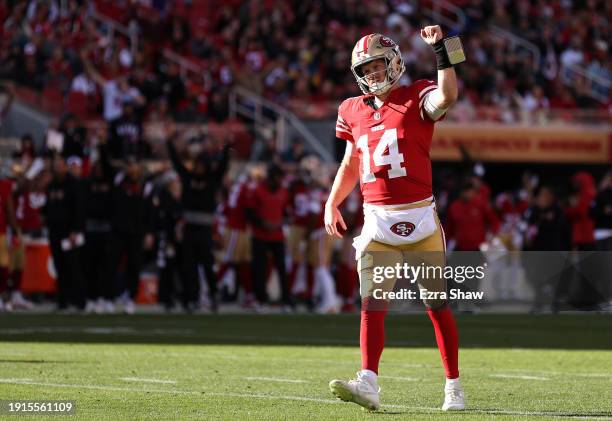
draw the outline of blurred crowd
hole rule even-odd
[[[354,0],[326,1],[110,1],[0,0],[0,79],[13,82],[0,85],[10,96],[0,115],[7,113],[12,98],[27,88],[69,112],[49,128],[43,148],[26,134],[0,184],[0,288],[2,308],[32,306],[19,291],[28,257],[27,246],[41,239],[48,241],[56,271],[58,308],[112,313],[118,304],[128,313],[134,312],[143,270],[157,274],[159,303],[169,311],[177,306],[192,313],[230,301],[257,310],[274,301],[290,312],[301,302],[314,312],[352,311],[358,303],[358,284],[352,240],[363,224],[360,195],[355,191],[342,206],[349,228],[342,239],[328,238],[323,229],[323,209],[334,171],[307,154],[303,141],[294,140],[286,151],[278,151],[274,139],[265,140],[258,155],[267,165],[231,166],[234,157],[249,157],[242,140],[230,129],[228,95],[231,88],[240,85],[279,104],[313,116],[335,114],[338,101],[359,92],[349,68],[351,48],[364,33],[382,31],[400,44],[407,68],[402,83],[435,76],[433,54],[418,36],[420,27],[433,23],[424,13],[430,3],[398,0],[358,2]],[[451,118],[515,122],[521,114],[556,109],[609,109],[610,103],[595,102],[582,80],[570,88],[561,83],[561,68],[577,64],[604,79],[610,80],[609,1],[505,1],[454,0],[468,18],[462,37],[470,65],[458,66],[461,95]],[[466,171],[435,170],[436,201],[451,250],[484,253],[491,250],[555,251],[570,250],[608,250],[612,224],[612,176],[608,174],[597,183],[587,171],[551,184],[528,172],[513,190],[500,191],[479,165]],[[542,60],[536,72],[530,57],[514,51],[488,31],[488,23],[518,34],[538,46]],[[535,272],[527,273],[535,293],[534,307],[542,308],[552,288],[556,304],[570,295]],[[592,309],[608,298],[584,288],[574,301],[575,307]],[[207,122],[208,133],[176,130],[173,122]],[[128,33],[117,32],[98,14],[124,25]],[[195,64],[197,71],[186,70],[179,64],[183,59]],[[500,298],[514,299],[511,287],[500,292]],[[155,143],[143,131],[156,126]],[[270,299],[268,284],[279,286]],[[141,159],[162,156],[170,159],[151,161]],[[101,120],[99,125],[85,125],[89,120]]]
[[[352,240],[360,231],[363,223],[362,200],[356,188],[341,207],[348,229],[341,240],[326,235],[322,214],[336,168],[322,164],[317,157],[293,149],[285,151],[286,161],[232,166],[232,143],[214,144],[196,150],[190,147],[187,133],[168,124],[164,132],[169,160],[144,163],[129,157],[123,161],[111,160],[109,139],[101,138],[89,161],[48,151],[40,155],[26,136],[9,175],[0,181],[0,286],[5,307],[31,307],[20,292],[24,268],[28,267],[27,246],[47,239],[57,275],[57,308],[113,313],[117,305],[128,314],[134,312],[144,272],[155,274],[158,280],[157,300],[167,311],[178,308],[188,312],[216,311],[219,304],[231,302],[256,311],[265,308],[272,302],[289,312],[302,302],[309,310],[323,313],[355,310],[359,303],[356,263]],[[589,172],[579,172],[566,180],[541,181],[536,173],[526,173],[514,189],[493,192],[482,164],[470,165],[469,171],[438,165],[434,172],[437,209],[444,225],[449,251],[472,252],[485,256],[488,251],[600,251],[612,249],[612,171],[597,182]],[[577,293],[560,289],[561,282],[537,272],[540,265],[526,275],[535,293],[534,309],[571,302],[574,308],[593,309],[608,301],[605,290],[590,291],[586,282]],[[521,299],[513,295],[517,277],[504,281],[498,300]],[[606,281],[601,272],[595,275]]]
[[[483,164],[476,164],[472,175],[466,178],[456,177],[444,171],[437,174],[439,190],[436,194],[437,206],[444,226],[448,251],[477,252],[458,257],[461,262],[476,265],[488,262],[493,294],[498,300],[517,299],[519,294],[519,272],[523,271],[526,280],[533,292],[531,311],[558,311],[563,308],[590,310],[603,309],[612,295],[611,276],[608,251],[612,249],[612,171],[605,174],[598,184],[590,171],[578,171],[570,177],[543,177],[532,171],[525,171],[515,189],[493,192],[486,180]],[[478,281],[467,288],[477,291]],[[453,265],[452,253],[448,264]]]
[[[109,122],[122,118],[126,103],[128,118],[158,120],[170,117],[184,121],[222,121],[228,118],[228,90],[236,84],[309,116],[330,116],[339,100],[359,93],[349,68],[351,51],[357,39],[369,32],[383,32],[400,44],[407,70],[402,83],[435,75],[433,51],[419,38],[419,28],[434,23],[425,12],[432,2],[403,0],[369,1],[362,4],[352,0],[328,1],[110,1],[0,0],[0,78],[12,79],[79,114],[82,118],[102,117]],[[468,19],[461,34],[470,65],[458,66],[462,95],[453,118],[470,119],[476,118],[512,122],[539,110],[597,108],[609,111],[610,101],[601,103],[591,97],[586,79],[578,78],[570,88],[562,82],[561,73],[564,66],[577,65],[608,82],[612,77],[609,39],[610,3],[603,0],[571,1],[527,0],[454,0]],[[509,48],[509,42],[493,36],[488,25],[493,24],[535,44],[540,53],[540,63],[534,63],[531,54]],[[94,11],[130,29],[130,36],[112,30],[107,24],[91,17]],[[166,50],[199,66],[199,71],[182,71],[177,61],[166,59]],[[606,99],[610,92],[599,92]],[[447,36],[454,33],[446,27]]]

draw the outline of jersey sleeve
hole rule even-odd
[[[352,143],[354,143],[354,141],[349,123],[346,118],[346,101],[341,103],[338,110],[338,115],[336,125],[336,137],[343,139]]]
[[[422,120],[430,122],[436,122],[440,121],[445,117],[446,113],[436,120],[432,120],[425,111],[424,106],[425,101],[428,95],[432,93],[438,86],[436,82],[432,80],[427,80],[424,79],[416,81],[414,84],[416,89],[416,95],[418,95],[419,109],[419,114]]]

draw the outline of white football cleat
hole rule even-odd
[[[125,313],[129,315],[133,315],[135,313],[136,309],[136,307],[133,301],[134,300],[129,299],[125,302],[124,309],[124,313]]]
[[[316,314],[335,314],[339,313],[340,308],[340,304],[339,300],[333,299],[324,302],[315,309]]]
[[[338,380],[332,380],[329,384],[331,392],[337,397],[343,401],[348,402],[353,402],[361,406],[366,409],[373,411],[380,409],[379,393],[380,389],[376,380],[366,375],[362,371],[358,371],[357,378],[348,381]]]
[[[114,314],[115,312],[115,305],[113,301],[111,300],[104,300],[104,310],[103,308],[104,313],[110,314]]]
[[[23,309],[28,310],[33,308],[33,304],[29,301],[24,298],[20,291],[13,291],[12,295],[11,296],[11,302],[14,308],[17,309]]]
[[[95,309],[95,302],[91,300],[87,300],[84,310],[84,311],[86,314],[90,314],[94,313]]]
[[[448,382],[445,387],[445,399],[442,408],[442,410],[446,411],[461,410],[465,409],[465,400],[463,391],[460,383],[457,378],[456,381]]]
[[[105,305],[104,300],[101,298],[99,298],[95,301],[94,306],[94,313],[97,314],[103,314]]]

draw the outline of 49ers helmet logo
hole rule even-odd
[[[385,36],[382,36],[379,41],[382,46],[385,47],[391,47],[395,46],[395,43],[389,38]]]
[[[390,230],[397,235],[404,237],[408,237],[415,229],[415,225],[413,223],[409,222],[398,222],[391,226]]]

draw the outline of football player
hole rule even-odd
[[[223,235],[223,240],[224,248],[222,256],[222,264],[233,269],[236,279],[239,281],[244,293],[242,304],[246,308],[254,306],[254,300],[252,283],[251,278],[251,240],[248,228],[246,212],[249,193],[249,189],[254,188],[254,183],[251,182],[246,174],[239,177],[233,184],[230,189],[226,203],[226,209],[227,223]],[[223,279],[222,275],[218,273],[218,279]]]
[[[419,80],[408,86],[400,86],[399,81],[405,69],[399,46],[386,36],[375,34],[366,35],[356,43],[352,53],[351,68],[363,95],[345,100],[339,107],[335,136],[347,141],[345,154],[336,176],[325,210],[325,224],[328,234],[342,237],[339,226],[346,231],[346,225],[338,208],[359,179],[364,201],[364,226],[360,236],[354,238],[362,301],[360,338],[361,368],[356,379],[348,381],[332,380],[329,385],[332,393],[342,400],[356,403],[371,411],[379,408],[378,366],[384,345],[384,321],[389,301],[374,298],[375,287],[388,291],[393,289],[396,279],[389,279],[381,285],[373,283],[374,268],[405,263],[404,257],[434,253],[433,264],[440,266],[444,264],[445,239],[435,208],[432,191],[431,163],[429,154],[434,125],[457,99],[457,81],[453,65],[465,60],[459,38],[443,39],[442,29],[438,25],[424,27],[420,32],[421,38],[435,50],[439,81]],[[444,299],[424,300],[434,331],[446,374],[445,397],[442,410],[460,410],[465,408],[463,392],[459,381],[458,360],[458,336],[454,318]],[[418,279],[419,288],[431,291],[446,291],[445,279]]]
[[[290,259],[289,282],[289,286],[293,294],[310,302],[311,296],[312,283],[306,265],[305,257],[307,246],[307,230],[310,218],[309,201],[309,197],[313,188],[313,175],[320,163],[314,156],[309,156],[301,159],[299,170],[297,177],[291,184],[289,189],[290,199],[289,209],[290,221],[287,239],[287,246]]]
[[[310,219],[307,231],[307,246],[308,264],[314,276],[314,295],[318,297],[318,304],[314,311],[321,313],[337,313],[341,307],[337,296],[335,283],[331,273],[331,261],[335,238],[326,235],[326,231],[324,227],[324,212],[325,204],[329,194],[329,187],[330,175],[324,166],[319,167],[315,176],[315,184],[309,196]]]
[[[17,225],[12,195],[13,189],[12,180],[3,178],[0,181],[0,312],[4,309],[3,295],[8,287],[9,274],[10,252],[8,237],[7,232],[9,227],[11,228],[16,244],[21,237],[20,229]],[[10,300],[6,305],[6,310],[11,310],[12,307]]]

